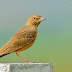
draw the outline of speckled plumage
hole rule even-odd
[[[4,54],[11,53],[15,52],[29,44],[34,41],[35,41],[37,34],[37,28],[33,26],[26,26],[24,27],[12,37],[12,38],[2,49],[1,47],[0,54],[0,55],[6,53]]]
[[[42,17],[38,15],[34,15],[30,17],[27,22],[25,26],[12,37],[7,44],[3,46],[0,50],[0,57],[1,57],[8,54],[15,52],[17,53],[17,55],[23,59],[25,59],[21,57],[18,53],[19,53],[24,50],[27,49],[32,46],[35,40],[37,35],[37,30],[38,32],[37,28],[41,21],[40,19],[40,21],[38,20]],[[34,18],[35,18],[35,19],[34,20]]]

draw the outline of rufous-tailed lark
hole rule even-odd
[[[44,20],[46,19],[41,17],[42,16],[37,15],[33,15],[31,16],[30,16],[27,22],[24,27],[13,36],[8,42],[8,43],[5,44],[0,50],[0,58],[11,53],[12,53],[16,52],[17,56],[18,56],[24,60],[24,62],[31,63],[28,61],[19,54],[20,52],[27,49],[31,47],[35,41],[37,36],[38,29],[37,29],[40,23]]]

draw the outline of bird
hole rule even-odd
[[[40,23],[44,20],[46,19],[39,15],[33,15],[31,16],[30,16],[27,22],[22,29],[17,32],[16,33],[4,46],[0,49],[0,58],[4,56],[15,52],[17,56],[19,56],[22,60],[23,58],[24,62],[31,63],[28,61],[19,54],[20,52],[25,50],[31,47],[34,43],[36,39],[38,31],[38,27]]]

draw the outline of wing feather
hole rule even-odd
[[[19,49],[24,47],[25,46],[29,44],[33,41],[35,40],[37,34],[37,30],[36,29],[32,30],[31,28],[26,28],[25,30],[21,30],[14,35],[11,39],[4,47],[0,49],[0,54],[12,53],[13,52]],[[27,29],[27,30],[26,31],[26,29]]]

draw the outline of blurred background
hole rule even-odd
[[[18,31],[24,26],[27,21],[29,17],[30,16],[36,14],[40,15],[45,18],[47,19],[41,23],[38,28],[38,33],[37,38],[35,42],[32,47],[26,50],[21,52],[20,54],[29,61],[41,63],[52,63],[52,64],[54,68],[54,72],[72,72],[72,0],[0,0],[0,48],[6,44],[14,34]],[[22,59],[18,57],[15,53],[12,53],[12,54],[5,56],[1,58],[0,59],[0,63],[18,63],[23,61]]]

